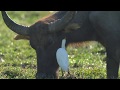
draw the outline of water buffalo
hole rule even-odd
[[[74,43],[86,41],[95,41],[99,42],[105,47],[107,55],[107,62],[106,66],[107,72],[107,78],[112,78],[110,79],[118,78],[118,74],[120,58],[120,12],[118,11],[59,11],[51,15],[39,20],[39,21],[30,26],[23,26],[16,23],[9,18],[5,11],[2,11],[2,16],[6,24],[10,29],[18,34],[20,34],[15,38],[18,39],[28,39],[30,42],[31,47],[36,50],[37,60],[37,69],[36,78],[58,78],[58,69],[59,67],[56,61],[56,57],[55,54],[58,48],[60,48],[62,39],[66,37],[66,48],[69,43]]]

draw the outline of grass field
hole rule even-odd
[[[13,39],[16,34],[7,28],[2,19],[1,14],[0,15],[0,79],[35,79],[36,69],[36,55],[34,50],[30,47],[29,43],[30,42],[25,40],[16,41]],[[105,60],[106,54],[104,51],[104,49],[99,43],[95,42],[91,42],[79,47],[74,47],[76,46],[70,47],[72,46],[67,47],[68,55],[69,53],[70,69],[70,73],[72,73],[76,78],[81,79],[106,79],[106,64]],[[40,11],[27,11],[29,12],[23,11],[9,11],[8,13],[11,18],[16,22],[20,24],[26,25],[30,25],[32,24],[40,18],[50,13],[51,12],[44,11],[46,12]],[[66,78],[61,76],[61,70],[58,77],[67,79]],[[3,60],[5,61],[2,61]]]

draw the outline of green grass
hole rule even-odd
[[[104,51],[104,48],[99,44],[95,42],[92,42],[90,43],[86,46],[87,45],[83,46],[82,46],[78,48],[68,47],[69,56],[70,62],[70,68],[72,73],[74,73],[74,74],[77,78],[88,79],[101,79],[106,78],[106,65],[105,61],[103,61],[105,58],[105,53],[103,54],[99,52]]]
[[[34,50],[30,47],[29,43],[30,42],[25,40],[17,41],[13,40],[13,39],[16,34],[7,28],[2,19],[0,13],[0,56],[4,61],[5,62],[0,62],[0,79],[35,79],[36,69],[36,55]],[[104,52],[104,48],[99,44],[95,42],[92,42],[87,45],[83,46],[82,46],[78,48],[69,46],[67,49],[69,55],[70,67],[70,73],[79,79],[106,79],[106,64],[104,60],[106,56],[105,53],[101,54],[100,51],[103,50]],[[27,25],[29,26],[30,25],[37,21],[40,18],[49,14],[49,12],[37,11],[27,11],[29,12],[21,11],[9,11],[8,13],[11,18],[16,22],[20,24]],[[61,78],[65,78],[61,76],[61,70],[59,73],[59,77]]]

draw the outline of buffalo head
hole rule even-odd
[[[58,69],[59,67],[56,60],[56,53],[57,49],[61,47],[61,42],[62,40],[65,36],[65,29],[74,17],[74,16],[76,12],[75,11],[61,12],[63,13],[59,12],[57,13],[47,17],[47,18],[42,19],[30,26],[26,26],[20,25],[16,23],[11,19],[8,16],[5,11],[2,11],[2,13],[3,19],[5,23],[8,27],[9,28],[13,31],[18,34],[15,38],[16,40],[21,39],[26,39],[30,41],[30,44],[33,49],[35,49],[37,57],[37,71],[36,78],[58,78]]]

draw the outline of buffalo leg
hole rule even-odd
[[[117,57],[119,57],[117,52],[113,50],[111,51],[112,50],[108,51],[107,52],[107,78],[110,79],[117,79],[118,77],[119,63],[119,58]]]

